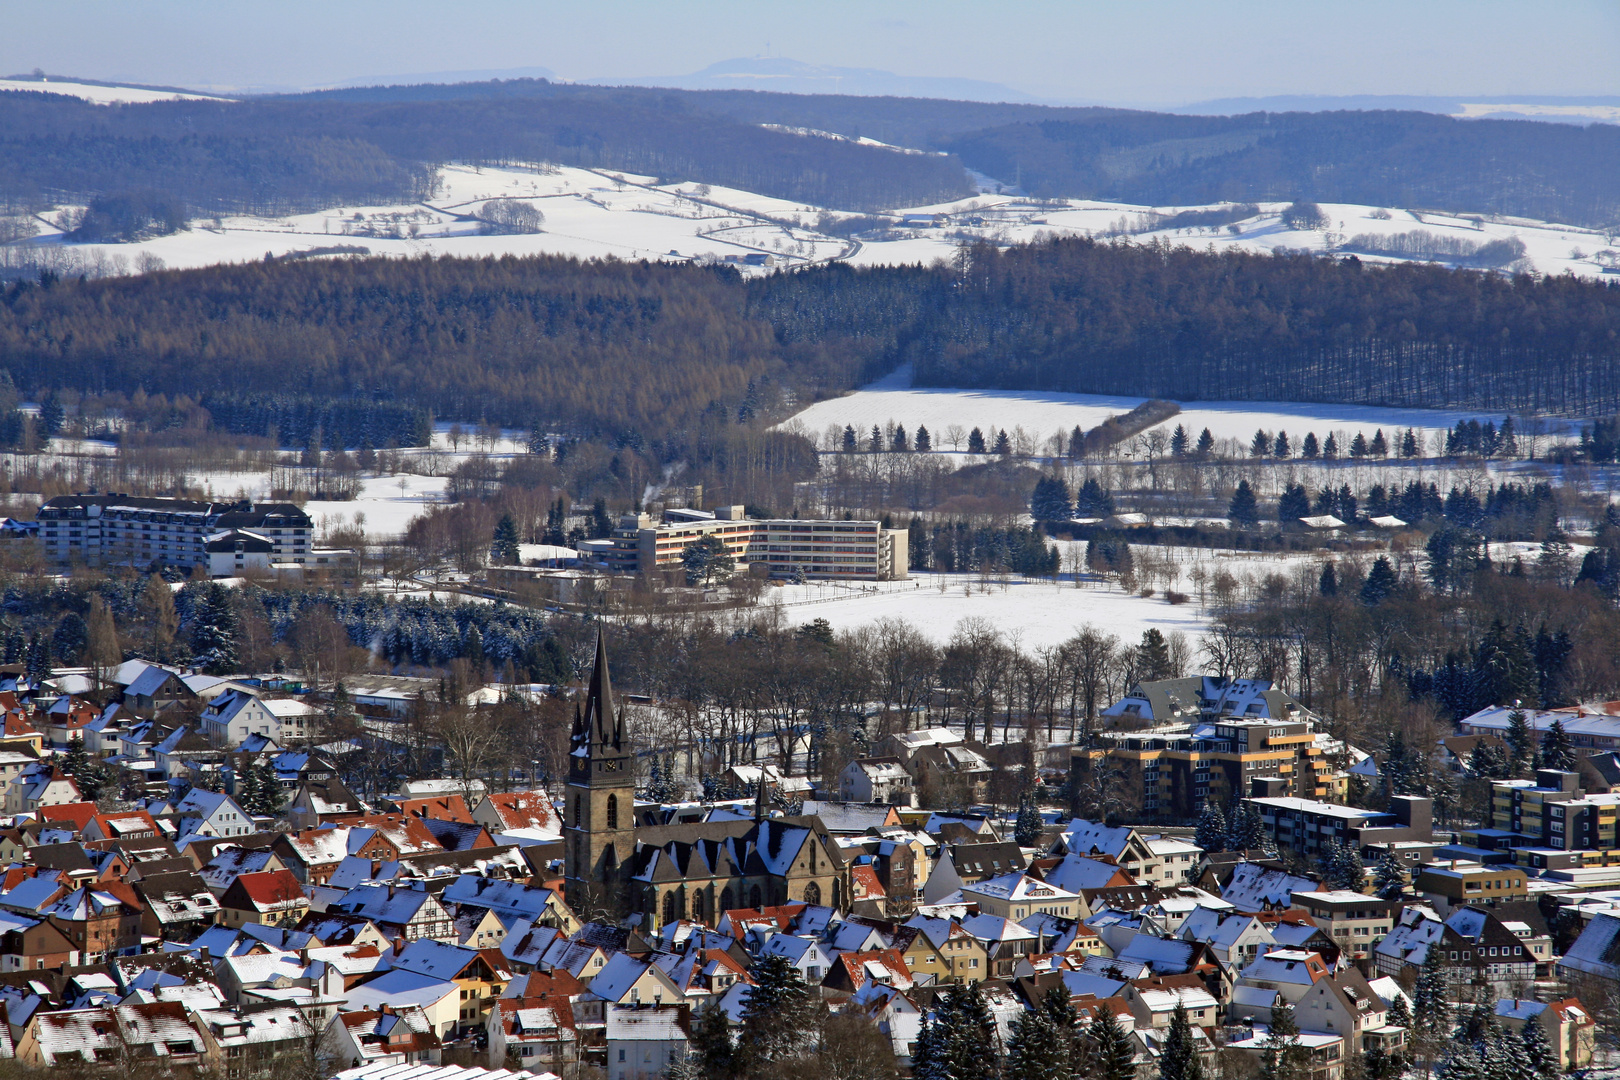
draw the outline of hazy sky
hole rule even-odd
[[[910,76],[951,76],[991,81],[1046,98],[1170,105],[1217,97],[1283,94],[1620,94],[1620,4],[1613,0],[1037,0],[593,0],[320,0],[0,0],[0,75],[34,69],[103,79],[228,88],[313,86],[387,74],[544,66],[565,78],[597,80],[691,73],[719,60],[769,53],[818,64],[878,68]]]

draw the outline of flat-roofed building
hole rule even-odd
[[[1415,890],[1421,898],[1443,912],[1464,905],[1483,905],[1492,906],[1501,901],[1524,900],[1528,898],[1527,875],[1523,868],[1512,865],[1489,865],[1462,860],[1425,864],[1418,871],[1414,881]]]
[[[1293,892],[1292,904],[1306,912],[1328,931],[1347,957],[1356,958],[1368,956],[1373,948],[1391,929],[1401,905],[1398,901],[1388,901],[1376,896],[1348,890]]]
[[[210,538],[223,535],[253,536],[254,553],[268,555],[270,562],[305,563],[309,557],[313,521],[294,503],[213,502],[112,493],[58,496],[44,502],[35,514],[46,559],[59,565],[128,565],[144,567],[156,564],[181,566],[210,565],[212,552],[208,550]],[[269,544],[268,552],[258,552],[263,543]],[[235,566],[233,539],[230,563]]]
[[[756,519],[747,517],[743,506],[724,506],[712,512],[682,509],[666,510],[662,521],[655,523],[650,514],[625,515],[613,531],[610,548],[582,549],[582,554],[599,559],[613,572],[640,574],[677,571],[683,567],[686,549],[706,537],[716,537],[724,544],[739,571],[774,577],[789,577],[801,572],[807,577],[870,580],[901,580],[908,577],[909,555],[907,530],[884,528],[879,521]]]

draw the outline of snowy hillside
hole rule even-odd
[[[793,267],[834,260],[872,266],[927,263],[950,258],[965,239],[1007,244],[1054,236],[1081,236],[1262,252],[1277,249],[1353,252],[1368,263],[1413,260],[1480,265],[1469,253],[1522,243],[1522,259],[1495,261],[1500,268],[1595,277],[1620,270],[1620,238],[1584,228],[1525,220],[1324,203],[1325,224],[1316,229],[1292,228],[1282,222],[1286,203],[1259,204],[1238,221],[1227,207],[1149,207],[1077,200],[1039,201],[996,192],[1002,185],[983,177],[979,196],[946,204],[894,209],[884,227],[871,227],[850,239],[817,231],[854,215],[836,208],[805,205],[741,190],[691,183],[660,185],[650,177],[554,166],[494,168],[451,166],[441,169],[435,194],[424,203],[387,206],[343,206],[280,218],[238,216],[194,221],[190,230],[133,244],[67,244],[57,226],[65,207],[38,216],[38,235],[17,241],[0,263],[29,254],[71,272],[119,273],[156,264],[177,268],[291,256],[552,254],[666,260],[769,260],[769,265]],[[496,197],[519,200],[544,214],[542,232],[491,236],[478,218],[485,202]],[[1188,224],[1198,212],[1218,213],[1221,224]],[[766,266],[743,266],[750,274],[767,272]],[[85,86],[86,93],[117,89]]]
[[[8,91],[23,91],[44,92],[78,98],[96,104],[136,104],[170,100],[224,100],[209,95],[143,88],[39,79],[0,79],[0,93]]]

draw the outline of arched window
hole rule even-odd
[[[702,921],[706,917],[705,891],[700,889],[693,894],[692,901],[692,915],[695,920]]]
[[[579,828],[581,824],[581,797],[576,795],[573,800],[573,806],[572,815],[574,828]]]
[[[749,895],[751,907],[756,910],[762,908],[762,895],[760,887],[756,885],[751,887]]]
[[[667,924],[676,921],[676,898],[674,892],[669,892],[664,895],[663,902],[663,921]]]
[[[721,912],[735,909],[735,901],[732,889],[729,886],[723,889],[721,897]]]
[[[842,895],[841,880],[835,878],[833,885],[833,893],[832,906],[841,910],[843,906]]]
[[[812,905],[819,905],[821,902],[821,892],[818,883],[814,882],[806,883],[803,896],[805,903]]]
[[[613,830],[618,828],[618,805],[616,795],[609,794],[606,804],[606,829]]]

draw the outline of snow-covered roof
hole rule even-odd
[[[964,894],[975,894],[1015,902],[1028,902],[1034,904],[1072,901],[1078,898],[1077,894],[1031,877],[1021,872],[1014,872],[961,887]]]
[[[399,1006],[413,1005],[425,1008],[459,992],[457,984],[449,979],[436,977],[396,968],[349,989],[347,1005],[348,1009],[373,1009],[383,1005]]]

